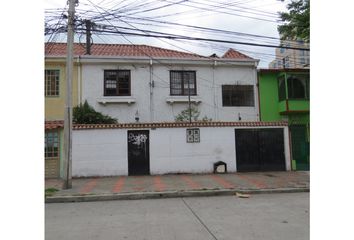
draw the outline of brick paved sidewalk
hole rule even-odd
[[[295,189],[299,188],[309,188],[309,172],[259,172],[255,173],[239,173],[217,174],[189,174],[167,175],[143,176],[128,176],[106,177],[84,178],[74,178],[72,181],[72,189],[62,190],[63,181],[59,180],[47,179],[45,185],[46,188],[55,188],[59,190],[53,196],[78,196],[82,195],[131,193],[152,192],[180,191],[203,190],[235,189],[240,190],[257,190],[276,189],[291,188]]]

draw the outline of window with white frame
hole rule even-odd
[[[58,70],[52,70],[46,69],[45,72],[45,96],[59,96],[59,89],[60,71]]]

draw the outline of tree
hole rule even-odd
[[[310,42],[310,4],[309,0],[292,0],[287,6],[288,12],[280,12],[280,17],[283,23],[285,24],[278,26],[278,31],[281,36],[282,40],[290,39],[295,40],[300,39],[306,42]]]
[[[107,115],[103,115],[102,113],[95,111],[93,107],[88,104],[87,100],[85,100],[84,104],[81,104],[73,108],[73,123],[80,124],[113,124],[117,123],[117,119],[111,117]]]

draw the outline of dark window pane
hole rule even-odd
[[[105,70],[104,73],[104,96],[125,96],[130,95],[130,70]]]
[[[286,93],[285,78],[286,77],[282,76],[278,78],[278,84],[279,88],[278,86],[279,101],[282,101],[286,99]]]
[[[223,85],[222,88],[222,92],[223,106],[254,106],[254,93],[253,86],[251,85]]]
[[[196,95],[196,75],[195,71],[170,71],[170,94],[173,95]]]
[[[288,90],[288,98],[291,99],[304,99],[305,97],[305,91],[306,93],[305,87],[306,83],[305,83],[304,79],[301,79],[295,76],[290,76],[287,78]]]

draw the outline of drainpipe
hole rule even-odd
[[[149,70],[150,76],[148,77],[150,77],[149,81],[150,89],[150,122],[153,122],[154,121],[154,117],[153,102],[153,89],[154,85],[153,78],[153,62],[151,58],[150,61],[149,68],[150,72]]]
[[[259,90],[259,86],[257,70],[258,62],[255,62],[255,67],[254,72],[255,76],[253,77],[255,77],[255,81],[256,85],[257,94],[258,95],[254,94],[254,98],[256,98],[257,95],[257,97],[257,101],[255,101],[254,100],[255,106],[257,102],[258,103],[258,109],[256,105],[255,107],[255,111],[258,116],[257,115],[257,120],[260,121],[260,105]]]
[[[262,121],[261,115],[261,111],[260,98],[260,93],[259,82],[259,78],[260,72],[258,72],[257,77],[257,83],[256,87],[257,85],[258,100],[258,109],[259,121]]]
[[[81,100],[81,61],[80,63],[81,56],[79,55],[77,59],[78,69],[77,82],[78,94],[77,98],[78,96],[78,105],[80,105],[82,101]]]
[[[216,96],[217,92],[216,94],[215,79],[215,67],[217,66],[217,62],[218,61],[214,60],[213,69],[212,80],[213,78],[213,88],[214,104],[214,120],[217,121],[218,121],[218,109],[216,100]]]

